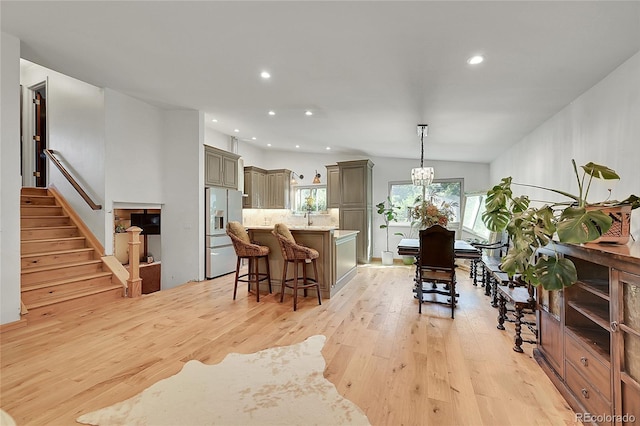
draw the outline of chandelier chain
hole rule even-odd
[[[423,168],[424,152],[424,127],[422,127],[421,138],[421,158],[420,167]]]

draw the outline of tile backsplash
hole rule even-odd
[[[302,226],[307,225],[307,217],[301,214],[294,214],[291,210],[285,209],[243,209],[243,225],[248,226],[255,226],[274,225],[277,223],[284,223],[291,226]],[[311,213],[311,219],[312,225],[319,226],[339,226],[339,209],[330,209],[324,214],[319,214]]]

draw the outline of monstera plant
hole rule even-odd
[[[620,179],[617,173],[608,167],[591,162],[581,167],[583,176],[580,176],[575,161],[572,161],[578,187],[578,196],[559,190],[534,185],[514,183],[511,177],[504,178],[486,194],[486,210],[482,217],[487,228],[492,231],[507,231],[513,244],[502,261],[501,268],[511,276],[519,274],[522,280],[533,285],[541,285],[548,290],[557,290],[571,285],[577,281],[577,274],[575,266],[571,260],[558,256],[535,255],[538,249],[553,243],[555,234],[557,241],[569,243],[586,243],[598,239],[610,229],[613,219],[604,209],[623,206],[633,209],[640,207],[640,200],[635,194],[622,201],[607,201],[595,203],[587,203],[587,196],[593,179]],[[542,189],[560,194],[568,198],[565,202],[546,203],[541,207],[531,207],[528,196],[514,196],[511,188],[512,184]]]

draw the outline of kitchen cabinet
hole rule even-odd
[[[372,255],[372,219],[373,209],[372,200],[373,196],[372,189],[372,169],[374,165],[369,159],[352,161],[338,162],[340,200],[339,207],[339,225],[341,229],[359,230],[357,245],[357,255],[358,263],[370,263]]]
[[[205,186],[210,187],[222,187],[232,189],[238,189],[238,160],[240,156],[229,152],[205,145]]]
[[[258,167],[250,166],[244,167],[244,175],[245,193],[246,197],[243,197],[243,208],[266,208],[267,201],[266,198],[266,179],[267,171]]]
[[[538,320],[539,326],[538,345],[533,354],[547,374],[575,411],[583,414],[583,423],[616,424],[631,423],[631,417],[640,418],[640,242],[621,246],[598,244],[586,244],[582,246],[567,244],[555,244],[558,255],[571,259],[575,264],[579,280],[572,286],[560,291],[547,292],[542,290],[538,292]]]
[[[285,209],[290,208],[290,191],[291,171],[286,169],[266,170],[252,166],[248,166],[244,168],[245,191],[246,197],[243,198],[243,208]]]
[[[327,175],[327,208],[340,208],[340,189],[339,168],[337,164],[335,165],[326,165]]]
[[[267,170],[267,199],[266,208],[275,209],[290,209],[290,203],[291,171],[286,169],[279,169],[277,170]]]

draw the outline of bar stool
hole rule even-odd
[[[267,280],[270,294],[272,293],[268,255],[270,249],[266,246],[262,246],[251,242],[248,234],[242,224],[236,221],[232,221],[227,224],[226,231],[227,235],[231,238],[237,257],[233,299],[236,300],[238,282],[248,282],[248,291],[251,291],[251,284],[254,283],[256,288],[256,294],[257,302],[260,301],[259,285],[261,281]],[[248,273],[239,276],[239,274],[241,259],[248,259]],[[264,259],[266,266],[266,272],[263,273],[259,272],[259,259]]]
[[[284,301],[284,292],[287,287],[293,289],[293,310],[297,311],[297,304],[298,290],[303,289],[305,298],[307,295],[307,289],[312,287],[316,288],[319,305],[321,305],[321,298],[316,259],[320,256],[317,250],[297,244],[288,227],[283,223],[276,224],[272,233],[277,239],[281,249],[284,261],[282,283],[280,302]],[[306,266],[310,262],[313,266],[314,274],[314,278],[307,277]],[[288,263],[293,263],[294,267],[294,274],[293,278],[287,278]],[[302,276],[300,276],[299,265],[302,265]],[[302,279],[303,284],[299,286],[299,279]]]

